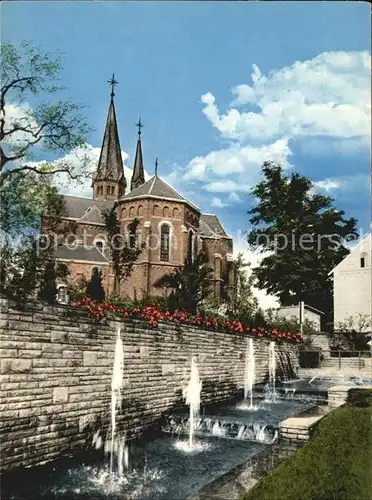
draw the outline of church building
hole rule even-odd
[[[166,296],[169,291],[155,287],[154,283],[165,274],[169,274],[184,264],[186,259],[193,259],[197,252],[203,250],[207,256],[208,264],[213,270],[213,278],[211,284],[211,294],[218,302],[226,300],[231,292],[233,281],[233,239],[228,236],[216,215],[201,213],[200,209],[176,191],[159,176],[157,170],[157,159],[153,177],[146,181],[145,175],[141,133],[142,123],[138,122],[138,137],[132,176],[130,184],[125,177],[114,102],[114,78],[101,151],[97,167],[92,179],[93,198],[84,198],[72,196],[64,196],[65,204],[64,220],[76,222],[76,234],[73,242],[67,242],[56,250],[56,261],[66,264],[69,270],[69,280],[73,282],[82,277],[89,280],[94,268],[98,268],[102,276],[102,281],[107,297],[114,293],[115,281],[107,241],[103,212],[112,208],[115,203],[122,234],[127,234],[129,225],[135,218],[139,221],[137,236],[145,245],[129,277],[120,284],[120,295],[133,299],[140,299],[146,297]]]

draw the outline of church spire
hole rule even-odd
[[[144,125],[142,125],[141,116],[136,124],[138,128],[138,137],[136,151],[135,159],[133,169],[133,173],[131,181],[131,190],[132,190],[145,183],[142,151],[141,138],[141,130]]]
[[[94,198],[109,199],[115,199],[119,198],[125,194],[126,183],[119,139],[118,129],[114,101],[114,87],[118,84],[113,74],[111,80],[107,81],[111,86],[111,95],[103,141],[97,169],[94,175],[93,180]]]

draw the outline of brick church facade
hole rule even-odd
[[[217,217],[212,214],[204,214],[191,202],[186,199],[158,176],[156,166],[154,176],[145,182],[141,137],[141,124],[140,120],[135,158],[130,186],[125,178],[114,101],[114,93],[112,89],[104,136],[99,161],[92,180],[93,197],[91,199],[69,196],[64,196],[65,206],[64,219],[76,222],[76,234],[72,243],[68,242],[57,249],[55,257],[57,261],[66,264],[69,270],[69,280],[74,281],[81,277],[89,280],[94,267],[100,269],[102,276],[102,281],[107,297],[114,293],[115,283],[107,242],[103,213],[115,204],[122,233],[126,235],[128,225],[136,218],[139,222],[137,237],[144,246],[130,277],[121,283],[120,295],[134,299],[139,299],[151,296],[166,296],[167,290],[157,288],[153,285],[160,277],[173,271],[183,265],[186,259],[191,259],[202,249],[208,257],[208,264],[213,270],[213,282],[211,282],[211,295],[219,302],[227,299],[230,295],[233,282],[233,240],[227,234]]]

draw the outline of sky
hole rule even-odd
[[[145,170],[153,174],[155,157],[159,158],[158,174],[204,212],[216,213],[234,240],[236,249],[245,249],[243,233],[250,228],[247,211],[253,204],[248,192],[259,181],[262,163],[266,160],[280,161],[288,173],[299,172],[313,180],[315,189],[334,198],[336,208],[358,219],[359,230],[365,234],[370,226],[370,50],[371,44],[370,11],[368,2],[193,2],[171,1],[165,2],[10,1],[2,3],[2,40],[18,45],[23,40],[30,40],[48,52],[62,51],[64,67],[61,77],[65,90],[62,97],[86,105],[85,116],[94,130],[87,140],[93,166],[97,162],[108,108],[110,88],[107,82],[113,73],[118,81],[115,98],[121,146],[126,165],[132,167],[137,137],[135,124],[140,115],[145,125],[142,133]],[[85,186],[64,186],[63,192],[84,196],[91,196],[89,181]]]

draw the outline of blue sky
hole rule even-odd
[[[61,50],[64,55],[63,83],[66,87],[65,96],[88,106],[85,113],[89,122],[95,129],[87,141],[96,155],[101,143],[109,99],[109,88],[106,82],[114,71],[119,84],[116,90],[116,106],[122,150],[129,154],[126,164],[131,167],[137,138],[134,124],[141,115],[144,122],[143,141],[145,168],[151,174],[155,158],[159,157],[159,173],[205,212],[217,214],[232,236],[249,228],[247,215],[248,201],[247,191],[259,178],[260,165],[264,159],[280,160],[289,171],[298,171],[314,180],[318,189],[334,197],[336,206],[359,219],[359,225],[365,233],[368,229],[370,216],[369,167],[370,88],[368,64],[371,39],[368,4],[359,2],[131,2],[3,2],[2,7],[2,39],[16,44],[30,39],[47,51]],[[89,194],[89,187],[70,187],[67,191],[83,195]]]

